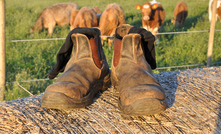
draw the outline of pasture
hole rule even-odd
[[[56,55],[60,48],[63,44],[64,40],[29,41],[17,42],[9,42],[12,40],[38,39],[59,38],[66,38],[70,30],[69,26],[63,27],[56,26],[51,37],[49,37],[46,29],[41,31],[40,33],[29,34],[30,27],[34,25],[40,13],[44,8],[58,3],[71,2],[76,2],[80,8],[86,6],[94,7],[97,6],[102,12],[109,3],[116,3],[122,6],[126,17],[126,23],[135,26],[140,27],[142,26],[141,19],[141,11],[139,11],[133,6],[136,4],[141,4],[147,1],[145,0],[129,0],[125,1],[121,0],[77,0],[73,1],[69,0],[64,1],[62,0],[37,0],[39,1],[31,0],[10,0],[6,2],[6,81],[5,100],[11,100],[13,99],[27,97],[29,94],[19,87],[18,83],[33,94],[39,94],[43,92],[47,86],[51,84],[55,80],[46,80],[30,81],[36,79],[44,79],[48,78],[48,73],[52,68],[56,62]],[[160,42],[155,46],[156,52],[157,67],[175,66],[205,63],[207,62],[207,49],[209,36],[209,32],[204,32],[200,33],[176,34],[159,35]],[[189,31],[197,31],[208,30],[210,27],[208,16],[208,6],[209,0],[182,0],[187,3],[188,9],[188,15],[184,24],[181,28],[175,28],[171,21],[173,18],[173,11],[176,5],[179,0],[157,0],[162,4],[166,14],[165,21],[161,28],[161,33],[166,32]],[[220,44],[221,40],[221,32],[218,31],[215,33],[213,49],[212,62],[221,62],[221,48]],[[111,65],[113,47],[110,51],[107,44],[103,46],[109,66]],[[221,30],[221,23],[219,18],[215,26],[217,30]],[[159,72],[158,70],[153,72]]]

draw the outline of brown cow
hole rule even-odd
[[[144,4],[142,6],[138,4],[135,5],[136,9],[141,10],[142,10],[142,27],[147,30],[151,32],[152,32],[152,34],[156,36],[156,33],[160,31],[160,28],[164,22],[165,16],[165,12],[162,6],[159,2],[157,2],[154,0],[154,1],[142,3]]]
[[[99,27],[101,32],[101,36],[113,36],[115,32],[115,29],[120,25],[125,24],[125,15],[123,10],[121,6],[115,3],[111,4],[108,4],[104,11],[103,12],[100,18]],[[112,39],[110,38],[108,38],[108,43],[110,48],[112,45]],[[103,45],[103,41],[107,39],[107,37],[102,37],[101,39]]]
[[[175,23],[175,27],[181,27],[183,25],[188,14],[188,10],[187,5],[185,2],[181,1],[179,2],[178,2],[174,10],[174,19],[171,19],[171,21],[174,25]]]
[[[221,0],[217,0],[217,6],[216,9],[217,7],[216,18],[216,22],[217,20],[217,16],[221,22]],[[209,0],[209,5],[208,9],[209,15],[209,20],[211,23],[212,16],[213,2],[213,0]]]
[[[98,18],[97,14],[93,8],[89,7],[83,7],[79,10],[75,10],[77,11],[72,12],[70,22],[70,28],[71,30],[77,27],[90,27],[88,28],[94,27],[98,27]]]
[[[97,24],[99,27],[99,23],[101,14],[101,10],[96,6],[97,7],[93,7],[93,10],[96,12],[97,16],[97,20],[98,24]]]
[[[56,4],[49,7],[44,8],[41,12],[34,26],[34,27],[31,28],[30,33],[33,33],[34,31],[38,31],[38,32],[43,29],[46,28],[48,29],[48,33],[50,37],[51,36],[53,32],[53,29],[55,25],[61,26],[65,26],[69,24],[70,22],[70,17],[72,12],[78,9],[78,5],[75,3],[59,3],[61,4]]]

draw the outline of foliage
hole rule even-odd
[[[19,82],[21,81],[37,79],[43,79],[47,78],[48,73],[52,68],[56,62],[56,55],[60,48],[63,44],[65,40],[45,41],[13,42],[8,42],[11,40],[36,39],[59,38],[65,38],[69,32],[69,26],[63,27],[55,27],[52,37],[48,37],[47,30],[43,30],[39,33],[29,34],[30,27],[33,26],[42,9],[48,6],[59,3],[63,3],[65,1],[59,0],[37,0],[39,1],[31,0],[11,0],[6,2],[6,78],[7,83],[6,85],[5,100],[10,100],[30,95],[19,87],[18,83],[34,94],[43,93],[47,86],[51,84],[55,80],[51,80],[28,82]],[[209,35],[208,31],[204,33],[172,34],[166,35],[159,35],[159,43],[156,44],[156,55],[158,67],[173,66],[202,63],[206,63],[207,57],[207,50]],[[160,31],[162,32],[195,31],[207,30],[211,27],[208,19],[208,0],[199,0],[195,1],[191,0],[184,0],[187,4],[189,11],[188,16],[182,28],[175,28],[170,20],[173,18],[173,10],[176,4],[180,0],[172,0],[168,1],[164,0],[158,0],[163,6],[166,12],[166,16],[165,21]],[[128,0],[127,2],[123,1],[111,0],[103,1],[105,0],[75,0],[79,7],[88,6],[92,7],[96,6],[103,11],[107,4],[116,2],[121,5],[125,13],[126,23],[139,27],[142,27],[141,16],[142,18],[141,12],[135,9],[134,5],[146,2],[146,0]],[[219,42],[221,42],[220,36],[221,32],[215,32],[212,60],[212,62],[221,61],[221,48]],[[106,42],[104,45],[104,49],[109,65],[111,64],[113,49],[109,49]],[[221,24],[218,20],[216,24],[216,29],[221,28]],[[74,2],[70,0],[66,0],[65,2]],[[171,71],[170,69],[164,71]]]

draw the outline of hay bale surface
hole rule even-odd
[[[71,111],[66,111],[42,108],[40,105],[41,95],[33,96],[4,102],[0,104],[0,133],[72,133],[141,133],[217,133],[221,133],[221,74],[221,67],[213,67],[209,68],[204,68],[190,69],[182,71],[166,72],[155,74],[155,76],[165,90],[166,92],[166,98],[169,106],[165,112],[151,116],[131,116],[123,115],[118,108],[118,92],[111,87],[108,90],[98,94],[91,105],[83,109],[78,109]]]

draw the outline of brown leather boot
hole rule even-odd
[[[130,115],[151,115],[159,113],[166,109],[167,105],[165,98],[165,93],[159,82],[155,79],[153,74],[152,69],[156,68],[155,54],[154,45],[155,37],[148,31],[142,28],[131,27],[125,26],[121,26],[116,29],[115,35],[114,48],[114,52],[112,64],[111,69],[111,80],[112,84],[119,92],[119,107],[121,111],[125,114]]]
[[[46,89],[44,94],[41,100],[41,106],[43,107],[67,110],[77,108],[81,108],[86,106],[92,103],[94,96],[98,91],[102,90],[106,90],[110,85],[110,71],[102,47],[100,37],[100,30],[93,28],[76,28],[70,32],[66,39],[66,41],[62,47],[57,55],[57,62],[53,69],[49,72],[49,78],[52,79],[57,76],[58,72],[63,72],[52,85],[49,85]]]

